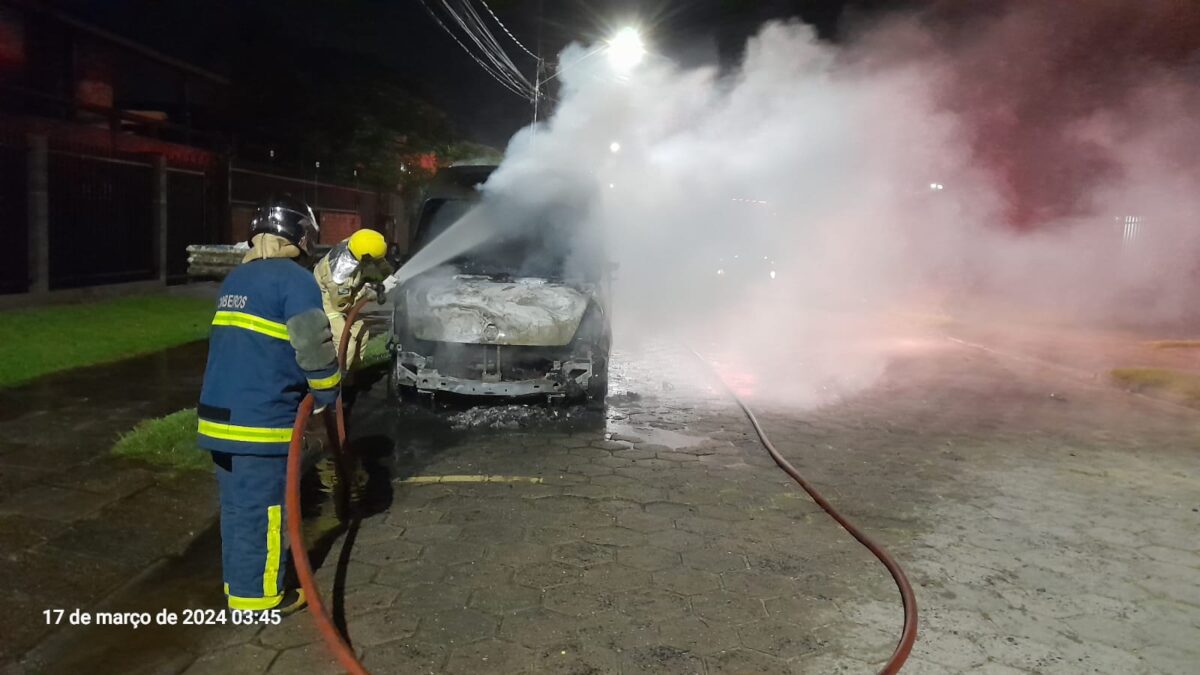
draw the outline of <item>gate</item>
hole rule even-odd
[[[78,155],[52,151],[49,157],[49,285],[51,290],[152,279],[157,275],[154,228],[153,167],[147,163],[111,158]]]
[[[167,179],[167,283],[182,283],[187,281],[187,246],[193,244],[214,244],[220,241],[217,220],[212,212],[208,191],[208,181],[203,173],[168,168]]]
[[[12,145],[0,145],[0,237],[8,251],[4,265],[0,265],[0,294],[28,292],[31,275],[29,268],[29,245],[28,218],[26,209],[27,195],[27,181],[26,152],[23,147]]]

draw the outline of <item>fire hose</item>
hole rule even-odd
[[[313,577],[303,536],[299,488],[304,435],[314,407],[314,398],[309,394],[302,400],[294,426],[288,453],[286,503],[289,544],[298,578],[307,598],[308,608],[323,639],[346,671],[352,675],[369,675],[367,671],[337,628],[325,607]],[[907,661],[916,640],[918,618],[914,592],[904,571],[887,550],[843,515],[784,458],[771,441],[754,413],[720,377],[716,378],[747,417],[761,443],[778,466],[786,473],[831,517],[848,533],[871,552],[885,567],[896,584],[902,599],[904,618],[900,639],[881,671],[880,675],[896,675]],[[346,445],[345,410],[340,396],[333,410],[326,412],[326,424],[334,454],[339,486],[339,517],[344,518],[348,510],[349,479],[353,475],[350,458]],[[344,373],[352,326],[367,301],[362,299],[348,311],[338,350],[339,369]]]
[[[315,404],[313,396],[309,393],[301,403],[292,432],[287,461],[286,507],[289,545],[298,579],[307,599],[307,606],[323,639],[345,670],[353,675],[369,675],[367,671],[337,628],[325,607],[314,579],[302,530],[302,518],[300,504],[300,478],[304,435]],[[349,506],[349,481],[354,474],[346,444],[345,414],[341,396],[331,410],[327,410],[325,419],[335,460],[339,488],[337,494],[339,518],[345,519]],[[348,347],[351,335],[351,327],[368,300],[364,299],[353,306],[348,313],[338,348],[338,364],[340,372],[346,372]]]
[[[900,671],[912,651],[917,635],[918,613],[914,592],[903,569],[887,550],[843,515],[815,488],[799,472],[776,448],[753,412],[739,396],[716,373],[714,368],[692,349],[693,354],[710,368],[723,388],[733,399],[749,421],[760,441],[778,467],[786,473],[832,518],[848,533],[871,552],[886,568],[898,588],[902,601],[904,617],[900,638],[891,656],[880,671],[880,675],[894,675]]]

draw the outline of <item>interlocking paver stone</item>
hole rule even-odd
[[[616,600],[619,611],[631,617],[654,621],[686,615],[690,612],[688,599],[684,596],[660,588],[645,588],[621,592],[616,595]]]
[[[363,659],[363,665],[372,672],[417,673],[441,673],[446,657],[447,650],[444,646],[420,642],[408,639],[402,639],[368,649]]]
[[[497,629],[497,620],[482,612],[471,609],[453,609],[426,613],[420,616],[420,625],[416,632],[416,639],[435,644],[453,645],[473,642],[494,636]]]
[[[363,647],[370,647],[403,638],[409,637],[416,631],[419,621],[418,616],[411,612],[398,609],[386,609],[357,616],[353,623],[351,637],[355,645]]]
[[[742,594],[721,590],[715,590],[696,595],[691,598],[692,606],[696,614],[708,620],[732,626],[764,620],[767,616],[762,600]]]
[[[543,589],[555,587],[575,581],[583,576],[583,569],[577,566],[568,565],[560,562],[536,564],[526,566],[517,570],[514,578],[516,583],[536,589]]]
[[[475,675],[479,673],[517,673],[528,672],[536,656],[536,651],[518,644],[500,640],[492,639],[452,648],[444,672],[465,675]]]
[[[706,384],[686,384],[696,361],[670,347],[656,347],[645,354],[621,356],[630,369],[615,380],[609,415],[582,429],[470,430],[429,451],[419,425],[372,391],[357,403],[354,433],[392,436],[398,453],[391,476],[472,474],[527,475],[544,483],[418,485],[393,481],[390,512],[366,518],[351,556],[343,598],[352,638],[374,672],[733,672],[876,673],[896,643],[902,616],[893,583],[877,562],[788,481],[763,453],[731,400]],[[1194,415],[1019,362],[950,345],[894,360],[874,385],[814,408],[797,409],[763,396],[751,402],[776,443],[830,499],[893,551],[917,587],[922,620],[918,645],[905,673],[1188,672],[1200,656],[1193,637],[1200,628],[1200,547],[1194,543],[1196,454]],[[271,672],[310,672],[329,667],[329,658],[304,614],[254,636],[216,641],[205,662],[234,664],[234,651],[280,650]],[[330,555],[319,574],[330,580],[336,555]],[[646,442],[621,441],[626,433]]]
[[[646,571],[652,571],[676,568],[680,565],[680,554],[670,550],[649,546],[618,550],[615,557],[620,565]]]

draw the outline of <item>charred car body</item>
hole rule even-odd
[[[406,281],[388,295],[393,302],[392,383],[397,396],[443,392],[472,396],[571,398],[601,404],[607,393],[610,338],[608,264],[598,240],[581,235],[577,207],[562,204],[521,211],[520,223],[493,223],[495,235],[438,267]],[[444,169],[426,192],[418,216],[412,250],[416,254],[480,204],[479,187],[496,167],[473,166]]]

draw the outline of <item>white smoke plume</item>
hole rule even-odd
[[[892,350],[921,344],[891,338],[898,311],[967,311],[985,306],[1079,320],[1174,321],[1196,313],[1200,240],[1200,137],[1195,54],[1184,46],[1165,54],[1137,42],[1112,44],[1112,25],[1136,32],[1200,26],[1195,4],[1158,0],[1138,4],[1101,0],[1063,14],[1049,1],[989,3],[987,11],[936,11],[892,17],[842,45],[819,42],[809,27],[797,22],[768,23],[748,42],[741,66],[725,74],[716,67],[683,68],[657,55],[626,76],[616,76],[596,47],[571,46],[560,56],[562,98],[552,118],[513,137],[502,165],[484,188],[485,206],[445,235],[439,251],[425,255],[409,272],[437,263],[482,236],[481,227],[518,227],[526,214],[566,199],[586,206],[582,218],[605,234],[610,256],[618,265],[614,311],[618,340],[635,348],[639,338],[665,328],[715,355],[742,389],[810,406],[868,385],[882,371]]]

